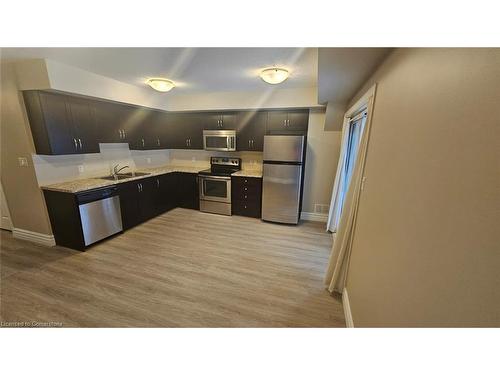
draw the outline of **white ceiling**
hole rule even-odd
[[[10,60],[40,58],[46,58],[140,87],[145,87],[145,81],[152,77],[163,77],[173,80],[178,86],[167,95],[173,96],[222,92],[261,92],[269,89],[304,88],[318,88],[318,101],[322,104],[329,102],[345,102],[350,99],[391,49],[385,48],[320,48],[318,54],[318,48],[2,48],[0,52],[0,58]],[[274,66],[287,67],[291,73],[290,78],[280,85],[271,86],[263,82],[258,75],[262,69]]]
[[[318,99],[319,103],[323,104],[327,102],[341,103],[345,103],[352,98],[363,83],[368,79],[371,74],[387,55],[392,50],[389,48],[320,48],[318,55]]]
[[[170,94],[188,94],[219,91],[257,91],[269,88],[257,75],[261,69],[274,66],[283,66],[291,70],[291,77],[278,88],[296,88],[315,87],[317,83],[317,48],[311,48],[3,48],[0,55],[4,59],[46,58],[137,86],[143,86],[146,79],[153,77],[163,77],[173,80],[178,86]]]

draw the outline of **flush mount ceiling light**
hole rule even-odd
[[[161,78],[151,78],[146,81],[147,84],[155,90],[162,92],[167,92],[174,88],[175,87],[175,83],[170,80]]]
[[[261,71],[260,75],[261,79],[267,83],[272,84],[277,84],[281,83],[287,79],[289,75],[289,74],[288,70],[281,68],[268,68]]]

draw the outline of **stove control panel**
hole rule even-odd
[[[239,158],[218,157],[211,157],[210,161],[211,165],[219,165],[230,166],[239,167],[241,163],[241,159]]]

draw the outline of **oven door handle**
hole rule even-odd
[[[231,177],[223,176],[210,176],[202,175],[204,176],[200,176],[200,180],[231,180]]]

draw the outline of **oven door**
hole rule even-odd
[[[207,176],[200,176],[200,182],[199,186],[200,192],[200,200],[216,201],[217,202],[231,203],[231,177]]]

